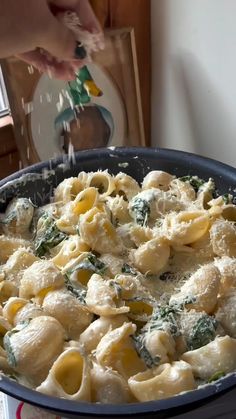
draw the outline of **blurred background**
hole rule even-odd
[[[136,42],[137,68],[134,73],[138,80],[135,86],[140,92],[142,112],[142,122],[145,135],[145,145],[185,150],[216,159],[235,166],[236,136],[236,84],[235,80],[236,68],[236,0],[94,0],[90,0],[103,28],[133,28]],[[27,158],[24,134],[15,106],[17,93],[11,89],[15,77],[20,79],[11,67],[11,74],[4,72],[5,86],[0,72],[0,178],[4,177],[33,161]],[[24,82],[26,90],[29,83],[29,71]]]
[[[236,29],[235,21],[236,15],[236,1],[229,0],[152,0],[152,126],[152,144],[164,147],[179,149],[193,152],[219,160],[231,165],[236,166],[235,154],[236,150]]]

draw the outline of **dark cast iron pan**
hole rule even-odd
[[[139,183],[150,170],[164,170],[179,177],[185,175],[197,175],[206,180],[210,177],[214,178],[218,192],[222,194],[230,191],[233,195],[236,187],[236,169],[219,162],[192,154],[169,149],[145,148],[111,148],[109,149],[100,149],[78,152],[69,160],[63,157],[52,161],[40,163],[20,171],[0,181],[0,212],[4,211],[7,203],[15,196],[28,197],[37,205],[48,203],[54,189],[65,177],[77,176],[80,171],[92,171],[108,169],[109,173],[116,174],[122,171],[134,177]],[[196,417],[236,419],[236,374],[232,373],[216,383],[164,400],[122,405],[107,405],[77,402],[46,396],[23,386],[4,376],[0,379],[0,390],[18,399],[48,410],[67,418],[124,418],[140,417],[144,419],[152,417],[160,418],[183,417],[195,418],[195,414],[199,411]],[[230,402],[224,403],[224,397],[231,395]],[[213,406],[214,416],[206,413]]]

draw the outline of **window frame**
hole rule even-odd
[[[3,100],[4,108],[2,109],[0,109],[0,118],[5,116],[9,115],[9,106],[6,89],[4,81],[2,71],[0,66],[0,94]]]

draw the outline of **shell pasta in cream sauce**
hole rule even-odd
[[[141,184],[125,173],[111,175],[106,171],[82,172],[76,177],[66,179],[57,186],[49,203],[39,208],[31,200],[23,197],[14,197],[0,218],[0,370],[6,375],[22,384],[45,394],[76,401],[119,404],[165,399],[216,381],[236,369],[236,209],[233,196],[229,194],[219,196],[215,191],[214,181],[188,175],[178,178],[168,173],[156,170],[147,174]]]

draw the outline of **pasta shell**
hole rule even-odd
[[[17,332],[5,336],[4,340],[4,344],[8,354],[8,358],[11,362],[11,364],[18,373],[22,374],[38,385],[47,375],[49,369],[54,361],[62,351],[65,337],[65,331],[57,320],[51,317],[45,316],[41,316],[33,319],[25,325],[22,325]]]
[[[62,325],[66,331],[69,338],[74,340],[78,339],[80,335],[92,321],[92,314],[88,311],[86,307],[81,304],[75,296],[63,289],[50,292],[45,296],[42,306],[45,312],[58,320]]]
[[[117,290],[115,286],[111,286],[112,284],[107,281],[103,280],[101,276],[97,274],[93,274],[88,283],[87,293],[86,298],[86,303],[89,310],[94,313],[101,316],[109,316],[126,313],[129,311],[129,307],[125,306],[117,294]]]
[[[171,397],[181,392],[185,391],[194,390],[196,386],[190,365],[188,363],[181,361],[177,361],[172,364],[167,363],[155,368],[138,374],[129,378],[128,383],[131,390],[135,397],[141,402],[148,402],[146,401],[165,399]]]
[[[93,367],[91,371],[91,381],[92,397],[92,401],[97,403],[116,404],[128,403],[134,401],[126,380],[116,371],[102,367],[102,366],[96,363],[93,363]]]
[[[81,181],[76,177],[72,177],[62,181],[54,191],[54,201],[56,202],[61,201],[65,203],[68,202],[73,201],[76,197],[83,189],[83,185]]]
[[[213,312],[217,302],[217,296],[219,291],[220,283],[220,273],[218,269],[212,264],[208,264],[198,269],[184,284],[180,289],[180,293],[173,295],[170,299],[170,304],[182,304],[186,300],[186,305],[189,309],[193,308],[198,311],[204,311],[209,314]],[[191,302],[187,302],[190,298]]]
[[[116,371],[124,377],[128,378],[136,373],[145,369],[145,364],[138,355],[132,344],[130,336],[134,334],[136,329],[135,325],[131,323],[125,323],[120,327],[115,329],[109,332],[102,338],[97,347],[96,352],[96,358],[99,364],[103,365],[105,367],[111,368]]]
[[[200,239],[208,230],[210,225],[209,214],[205,211],[183,211],[177,214],[171,214],[166,216],[163,225],[163,233],[166,237],[171,243],[179,245],[185,245],[193,243]]]
[[[206,345],[198,349],[184,353],[181,358],[190,365],[192,369],[195,376],[204,379],[208,379],[214,374],[222,370],[225,374],[236,369],[236,340],[228,336],[223,337],[216,337],[213,341]]]
[[[157,188],[161,190],[166,191],[169,189],[170,183],[174,178],[175,177],[169,174],[169,173],[162,171],[155,170],[148,173],[144,178],[142,184],[142,189],[144,189]]]
[[[36,390],[42,393],[64,398],[72,400],[89,401],[91,400],[90,380],[90,370],[88,362],[77,348],[70,348],[61,354],[55,362],[50,370],[46,379]]]
[[[101,197],[106,197],[112,194],[112,193],[115,189],[115,182],[113,176],[112,176],[107,172],[109,171],[100,171],[96,172],[93,172],[88,174],[88,178],[87,182],[89,187],[93,187],[97,189]]]
[[[29,299],[37,296],[40,302],[45,296],[49,292],[55,289],[60,288],[64,286],[64,278],[58,269],[52,261],[42,260],[43,261],[36,262],[24,271],[20,286],[20,290],[19,294],[21,298]]]
[[[80,335],[79,342],[83,348],[87,353],[91,353],[98,345],[103,336],[109,331],[121,326],[129,319],[123,315],[116,315],[118,316],[106,317],[102,317],[102,316],[91,323],[84,332]]]
[[[131,260],[134,265],[141,273],[154,275],[159,273],[166,265],[170,255],[170,249],[169,245],[160,239],[153,239],[141,245],[137,250],[131,251]]]

